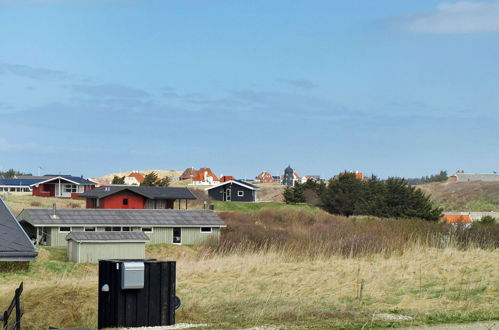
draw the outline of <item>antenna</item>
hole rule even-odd
[[[38,166],[38,176],[41,176],[41,170],[44,169],[40,166]]]

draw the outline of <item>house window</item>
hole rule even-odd
[[[174,227],[173,230],[173,236],[172,243],[175,244],[181,244],[182,239],[181,238],[181,228],[177,227]]]
[[[112,227],[105,227],[105,231],[107,232],[112,231]]]
[[[148,233],[152,233],[153,232],[153,228],[151,227],[142,227],[142,232]]]
[[[112,227],[112,231],[116,232],[120,232],[121,231],[121,227]]]
[[[86,232],[95,232],[96,230],[96,228],[94,227],[85,227],[84,230]]]
[[[243,197],[244,195],[244,191],[238,191],[237,194],[238,197]]]
[[[65,192],[71,193],[75,193],[79,190],[78,189],[77,185],[71,184],[67,184],[69,185],[65,185]]]
[[[122,231],[131,231],[130,228],[131,227],[122,227]]]
[[[201,233],[210,233],[212,232],[212,228],[210,227],[201,227],[200,230]]]
[[[71,227],[59,227],[59,232],[62,233],[69,233],[71,231]]]
[[[123,205],[126,206],[128,205],[128,198],[124,198],[123,201]]]

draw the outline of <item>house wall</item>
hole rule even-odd
[[[110,196],[100,199],[100,203],[99,208],[108,209],[145,209],[145,198],[142,196],[128,192],[120,192]],[[128,206],[123,205],[123,200],[128,198]]]
[[[208,192],[209,197],[214,200],[222,201],[226,201],[227,190],[231,188],[231,201],[242,202],[252,202],[256,201],[256,196],[255,191],[241,186],[236,184],[231,183],[226,185],[211,189]],[[239,190],[245,194],[242,196],[238,196]]]
[[[145,242],[80,242],[80,243],[70,240],[68,246],[68,251],[71,250],[71,258],[70,260],[79,263],[98,263],[98,260],[103,259],[145,259]],[[71,249],[69,247],[71,244]]]
[[[200,227],[189,228],[185,226],[182,230],[182,244],[186,245],[198,244],[206,239],[214,236],[218,238],[220,237],[220,228],[212,228],[212,233],[201,233]],[[169,227],[153,227],[153,233],[146,233],[150,238],[149,244],[172,244],[173,236],[173,228]],[[57,247],[63,247],[67,246],[66,237],[68,233],[59,233],[59,227],[46,227],[47,232],[48,232],[46,241],[48,246]],[[71,227],[71,231],[83,231],[85,227]],[[96,231],[105,231],[105,227],[96,227]],[[133,227],[131,231],[140,231],[140,227]]]

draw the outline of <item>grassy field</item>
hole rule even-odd
[[[177,260],[177,294],[182,300],[182,306],[177,313],[177,322],[210,324],[209,328],[222,329],[271,325],[281,328],[338,328],[351,329],[439,323],[499,319],[498,291],[499,277],[497,266],[499,260],[497,251],[474,249],[465,252],[454,249],[422,249],[415,247],[400,255],[388,258],[378,255],[353,259],[338,256],[325,258],[295,259],[285,254],[272,252],[223,255],[203,255],[189,247],[153,246],[147,250],[148,257]],[[96,327],[97,269],[95,265],[78,265],[65,261],[65,250],[42,248],[38,259],[29,271],[0,276],[0,305],[6,306],[15,287],[21,280],[25,282],[24,302],[24,329],[42,329],[48,326],[73,327]],[[372,316],[378,313],[390,313],[411,316],[413,320],[403,322],[376,320]],[[362,294],[359,288],[363,282]]]
[[[312,210],[317,208],[311,205],[303,204],[299,204],[289,205],[284,203],[276,202],[264,202],[256,203],[234,202],[229,202],[211,201],[215,206],[215,210],[220,211],[230,211],[251,212],[258,211],[265,208],[274,208],[297,209],[307,209]]]
[[[447,211],[499,211],[499,183],[495,182],[466,182],[454,183],[445,182],[441,183],[431,183],[418,186],[422,190],[430,195],[433,201]]]
[[[350,219],[332,216],[320,210],[295,207],[274,207],[251,212],[220,212],[229,225],[220,241],[212,241],[198,247],[163,245],[150,245],[145,253],[148,258],[177,261],[177,294],[182,300],[182,306],[177,312],[177,323],[207,324],[214,329],[236,329],[260,326],[313,329],[325,328],[358,329],[499,319],[499,245],[497,227],[480,227],[484,231],[469,235],[447,234],[445,225],[413,220]],[[83,265],[67,262],[65,249],[41,248],[39,256],[28,271],[0,275],[0,306],[6,306],[19,282],[24,281],[23,303],[25,308],[24,329],[42,329],[48,326],[69,327],[97,327],[97,265]],[[401,321],[381,320],[375,316],[382,313],[409,316],[411,320]]]
[[[30,195],[10,194],[0,194],[0,196],[6,203],[11,210],[13,214],[17,216],[23,209],[28,208],[52,208],[54,202],[58,208],[85,208],[85,201],[83,200],[63,198],[39,197]]]

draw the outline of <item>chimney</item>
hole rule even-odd
[[[207,181],[207,177],[208,171],[204,171],[204,181]]]
[[[56,203],[53,203],[53,212],[51,216],[52,219],[58,219],[58,217],[56,211],[57,210],[56,207]]]

